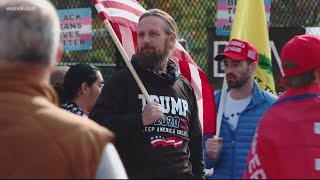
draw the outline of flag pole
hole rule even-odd
[[[216,131],[216,133],[214,137],[215,139],[219,139],[218,138],[220,134],[221,125],[222,121],[222,117],[224,110],[226,97],[227,91],[227,84],[225,76],[223,79],[223,85],[222,87],[220,100],[219,105],[217,116]]]
[[[124,49],[116,35],[108,19],[106,19],[105,18],[104,23],[112,38],[121,54],[127,66],[132,74],[140,89],[144,96],[145,96],[147,103],[151,103],[151,100],[149,95],[146,89],[138,75],[135,70]]]

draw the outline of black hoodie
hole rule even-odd
[[[115,73],[103,88],[102,92],[89,116],[91,119],[113,131],[116,135],[116,141],[115,145],[119,153],[128,174],[129,178],[203,178],[204,170],[202,143],[202,132],[200,123],[198,117],[198,109],[195,95],[191,86],[178,72],[171,71],[172,75],[170,79],[166,76],[157,75],[157,72],[140,66],[134,59],[133,64],[152,100],[158,101],[163,106],[165,119],[156,119],[153,125],[147,126],[143,126],[141,113],[146,101],[128,68]],[[174,64],[171,60],[169,64]]]

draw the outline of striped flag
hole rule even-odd
[[[261,88],[272,93],[276,93],[275,89],[275,85],[273,75],[270,46],[269,39],[264,1],[268,4],[270,4],[270,0],[251,0],[253,1],[245,0],[238,0],[236,10],[234,21],[232,27],[232,31],[230,39],[234,38],[238,38],[247,41],[256,47],[259,53],[259,59],[258,68],[256,73],[255,78]],[[266,9],[270,9],[268,6]]]
[[[109,21],[117,36],[125,51],[130,59],[137,49],[137,26],[139,18],[146,10],[135,0],[91,0],[103,21]],[[197,65],[181,45],[177,42],[171,58],[179,67],[181,73],[190,83],[194,89],[196,95],[199,112],[199,117],[203,130],[204,135],[214,135],[216,127],[216,110],[212,88],[205,74]]]

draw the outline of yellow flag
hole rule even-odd
[[[259,85],[261,89],[271,92],[275,94],[276,93],[272,67],[271,54],[269,42],[269,37],[268,33],[266,17],[265,13],[264,0],[238,0],[237,3],[235,16],[234,21],[232,26],[231,39],[236,38],[241,39],[247,41],[251,44],[256,47],[259,53],[259,59],[258,68],[255,75],[255,78]]]

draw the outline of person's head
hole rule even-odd
[[[281,52],[281,57],[282,65],[285,77],[284,78],[284,82],[287,87],[296,89],[307,85],[315,81],[315,80],[320,81],[320,38],[316,36],[312,35],[299,35],[294,37],[289,41],[285,44]]]
[[[75,103],[79,106],[81,106],[82,110],[87,114],[92,108],[101,92],[104,82],[103,78],[100,72],[97,68],[92,65],[88,64],[76,64],[78,65],[71,66],[65,76],[63,84],[65,95],[67,101],[71,101]]]
[[[147,58],[141,58],[144,63],[156,67],[162,64],[167,62],[171,52],[175,46],[177,30],[177,26],[174,20],[170,15],[163,11],[158,9],[151,9],[142,14],[139,20],[138,27],[138,51],[141,56]]]
[[[57,83],[63,84],[64,79],[65,75],[69,69],[71,67],[67,66],[57,66],[55,70],[51,74],[50,80],[50,84],[53,86]]]
[[[59,44],[60,30],[59,19],[55,7],[47,0],[38,0],[34,1],[26,0],[1,0],[0,3],[0,65],[16,65],[25,64],[29,67],[38,66],[45,70],[49,74],[51,69],[56,63],[60,57]],[[19,8],[11,11],[10,8]]]
[[[65,75],[69,69],[71,67],[67,66],[60,66],[56,67],[55,71],[51,73],[50,79],[50,83],[51,85],[55,90],[59,97],[59,100],[60,104],[65,101],[64,92],[63,83]]]
[[[187,41],[184,39],[179,39],[178,42],[182,45],[184,49],[188,52],[189,49]]]
[[[225,73],[228,85],[231,88],[239,88],[248,82],[253,80],[253,75],[257,68],[258,58],[258,52],[254,46],[247,42],[239,39],[232,39],[225,48],[223,53],[218,54],[215,58],[216,61],[223,61],[225,66]]]

